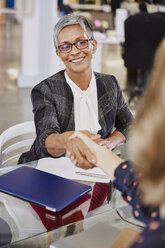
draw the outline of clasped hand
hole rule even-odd
[[[72,163],[76,166],[81,168],[86,169],[92,168],[96,166],[96,159],[95,155],[91,152],[90,148],[79,138],[73,133],[73,135],[69,136],[68,139],[66,146],[66,156],[71,159]],[[96,142],[101,139],[99,134],[93,134],[88,131],[80,131]]]
[[[88,146],[79,138],[74,134],[70,136],[69,135],[68,139],[66,151],[66,156],[71,159],[72,163],[76,166],[84,169],[88,169],[92,168],[96,166],[96,156],[92,152]],[[92,140],[98,144],[103,146],[111,150],[110,142],[105,139],[105,140],[100,138],[102,137],[98,134],[93,134],[87,131],[80,131],[83,133],[88,136]]]

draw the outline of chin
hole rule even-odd
[[[84,70],[84,72],[90,68],[92,68],[91,64],[84,64],[82,65],[78,68],[79,72],[81,69],[82,73]]]

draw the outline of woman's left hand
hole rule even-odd
[[[100,145],[105,147],[110,150],[112,150],[119,145],[125,142],[126,140],[125,136],[120,132],[116,130],[110,135],[110,136],[104,139],[101,138],[96,140],[95,142]]]
[[[95,141],[95,142],[100,145],[110,150],[111,150],[115,148],[115,144],[113,142],[112,143],[110,139],[103,139],[101,138]]]

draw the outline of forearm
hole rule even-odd
[[[98,149],[98,152],[94,151],[94,150],[92,151],[97,153],[94,154],[96,155],[97,165],[99,167],[108,175],[111,180],[113,179],[114,175],[114,173],[116,169],[119,165],[119,164],[123,162],[123,160],[111,151],[103,147],[99,146],[99,147],[95,149]]]

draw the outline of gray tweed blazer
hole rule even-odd
[[[73,95],[70,87],[65,81],[64,70],[59,72],[38,84],[32,89],[31,97],[33,106],[34,119],[36,128],[36,138],[29,152],[23,153],[19,159],[19,163],[23,163],[31,161],[45,157],[51,156],[47,151],[45,147],[45,139],[52,133],[62,133],[66,131],[70,131],[75,129],[74,116],[74,110]],[[121,132],[126,136],[129,127],[133,117],[122,95],[121,90],[114,76],[98,73],[94,73],[96,78],[97,91],[98,103],[98,111],[99,123],[102,129],[98,133],[104,138],[108,137],[112,132],[115,129]]]

